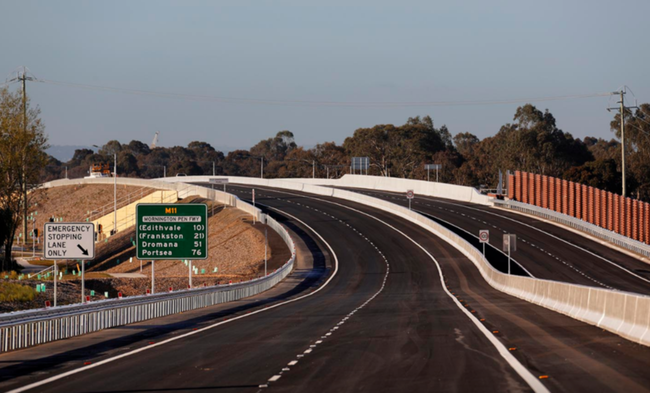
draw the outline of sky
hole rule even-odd
[[[437,128],[445,124],[453,134],[469,131],[482,139],[497,133],[502,125],[511,122],[517,107],[529,100],[541,110],[549,109],[561,129],[581,138],[592,136],[612,139],[609,123],[613,116],[605,108],[616,105],[617,97],[596,97],[538,102],[531,98],[608,93],[627,85],[631,90],[626,99],[650,103],[649,1],[553,0],[541,1],[404,1],[284,1],[280,0],[194,1],[56,1],[4,0],[0,2],[0,84],[21,65],[42,82],[28,82],[27,91],[32,103],[39,106],[51,145],[101,145],[110,140],[151,142],[156,131],[160,133],[160,146],[186,145],[192,141],[204,141],[222,150],[248,148],[282,130],[292,130],[299,145],[311,146],[326,141],[341,143],[357,129],[378,124],[404,124],[409,117],[431,115]],[[75,88],[71,84],[176,94],[168,97]],[[492,105],[424,105],[419,103],[515,100],[522,102]],[[354,103],[388,103],[400,104],[359,106]],[[241,102],[214,98],[244,98]]]

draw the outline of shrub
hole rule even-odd
[[[14,301],[23,302],[31,301],[35,298],[36,294],[36,290],[30,286],[24,285],[5,282],[0,282],[0,302],[10,301]]]

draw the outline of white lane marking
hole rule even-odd
[[[579,269],[572,264],[567,262],[548,252],[548,254],[567,267],[573,270],[587,279],[605,288],[613,290],[618,290],[613,287],[602,282],[592,277]],[[439,200],[432,200],[432,201],[459,207],[463,207],[485,213],[494,215],[524,225],[529,225],[522,222],[503,216],[483,210],[470,207],[465,205],[461,205]],[[536,249],[544,252],[544,250],[524,238],[520,237],[519,239],[522,243],[527,244]],[[455,225],[436,216],[436,218],[456,227],[461,229],[463,229]],[[549,233],[543,231],[535,227],[530,227],[550,236],[554,236]],[[438,206],[438,210],[444,210],[449,212],[453,212],[455,211]],[[388,194],[375,193],[380,197],[383,197]],[[526,270],[528,274],[530,274],[522,265],[515,261],[522,269]],[[600,256],[600,258],[610,263],[615,264],[615,263],[607,260]],[[572,243],[567,243],[569,244],[580,249],[580,247],[575,245]],[[492,225],[484,221],[482,222],[488,225]],[[499,229],[498,227],[493,225],[494,228]],[[503,229],[504,234],[508,232]],[[645,280],[643,277],[637,276],[638,277]],[[425,213],[425,215],[430,215],[429,213]],[[469,233],[471,232],[465,231],[465,232]],[[558,238],[560,240],[564,239]],[[503,253],[500,249],[499,251]]]
[[[385,225],[405,237],[427,254],[433,261],[437,268],[442,288],[445,292],[454,302],[457,306],[474,324],[479,330],[490,342],[495,348],[501,356],[535,392],[549,392],[549,390],[518,360],[511,353],[489,330],[474,317],[446,287],[441,267],[438,261],[421,245],[403,232],[382,220],[372,215],[348,206],[318,198],[295,194],[287,192],[274,190],[274,191],[291,195],[299,196],[339,206],[346,209],[351,210],[371,218]],[[338,330],[338,327],[333,328]]]
[[[290,362],[289,361],[288,366],[293,366],[299,362],[296,360],[294,360]]]
[[[457,206],[463,206],[467,208],[499,217],[516,223],[530,228],[547,235],[553,238],[561,241],[566,244],[574,247],[578,249],[602,260],[606,262],[611,265],[616,267],[631,275],[648,283],[650,283],[650,280],[638,275],[626,268],[616,263],[577,245],[534,226],[525,223],[508,217],[484,210],[478,209],[472,207],[461,205],[454,204],[449,202],[439,201],[441,203],[445,203]]]
[[[450,222],[438,217],[435,217],[436,219],[446,223],[457,228],[474,237],[478,238],[478,236]],[[511,260],[515,262],[518,266],[524,270],[530,277],[535,278],[535,276],[531,273],[522,265],[515,259],[511,257]],[[501,253],[505,256],[508,256],[504,252],[495,246],[489,243],[486,243],[497,251]],[[414,210],[414,211],[425,216],[433,216],[430,214],[422,211]]]
[[[373,245],[373,246],[378,252],[384,260],[386,267],[386,271],[380,289],[363,303],[362,306],[367,304],[380,294],[384,290],[390,269],[390,265],[386,257],[379,251],[377,247]],[[314,207],[305,204],[300,204],[289,199],[274,198],[280,201],[295,204],[310,210],[319,211]],[[310,349],[306,350],[303,354],[296,356],[299,358],[304,356],[304,354],[309,354],[323,340],[319,340],[314,344],[310,345]],[[346,223],[346,225],[355,231],[360,236],[372,245],[372,242],[360,231]],[[348,319],[350,315],[353,315],[356,310],[354,310],[345,317],[336,325],[341,325]],[[325,212],[322,213],[331,217],[336,221],[344,222],[336,217]],[[338,329],[338,326],[333,329],[332,330]],[[326,336],[322,336],[321,338],[326,338]],[[278,374],[282,374],[282,370],[281,372]],[[267,207],[266,205],[262,205]]]
[[[95,363],[48,378],[7,392],[8,393],[18,393],[33,389],[69,376],[92,369],[117,360],[184,338],[241,319],[301,300],[313,296],[327,286],[336,275],[338,271],[338,259],[332,248],[321,235],[303,221],[290,214],[276,208],[268,207],[277,211],[299,222],[315,234],[329,249],[335,263],[335,267],[332,274],[323,285],[312,292],[306,294],[299,297],[242,315],[231,318],[197,330],[193,331],[153,344],[110,358],[99,361]]]
[[[271,377],[268,381],[270,382],[274,382],[280,379],[281,377],[281,375],[275,375]]]

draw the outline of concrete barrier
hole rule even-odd
[[[481,252],[459,236],[433,221],[404,207],[382,200],[365,195],[344,190],[323,187],[316,185],[284,180],[273,180],[236,177],[228,177],[230,182],[251,185],[272,187],[329,196],[364,204],[396,215],[422,227],[450,244],[472,261],[486,281],[496,289],[522,299],[569,316],[576,319],[605,329],[632,341],[650,346],[650,297],[636,294],[546,280],[504,274],[494,269],[483,256]],[[367,188],[373,185],[383,187],[387,184],[375,182],[367,176],[357,176],[354,178],[365,178],[355,182],[360,187]],[[454,197],[466,198],[468,202],[476,202],[478,198],[474,198],[473,194],[467,191],[458,190]],[[208,182],[210,177],[191,177],[181,179],[180,181],[196,182]],[[394,187],[400,187],[409,183],[399,181],[394,183]],[[175,177],[166,181],[179,181]]]
[[[308,179],[304,178],[300,179],[283,179],[282,181],[315,185],[344,187],[372,189],[395,192],[405,192],[411,188],[415,194],[451,199],[459,201],[476,203],[483,205],[491,205],[489,198],[485,195],[480,194],[475,188],[471,187],[450,184],[398,178],[360,175],[345,175],[339,179]]]

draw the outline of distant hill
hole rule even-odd
[[[65,146],[57,145],[52,145],[47,151],[47,153],[62,162],[66,162],[73,158],[75,150],[80,149],[93,149],[93,147],[87,146],[79,146],[63,145]]]

